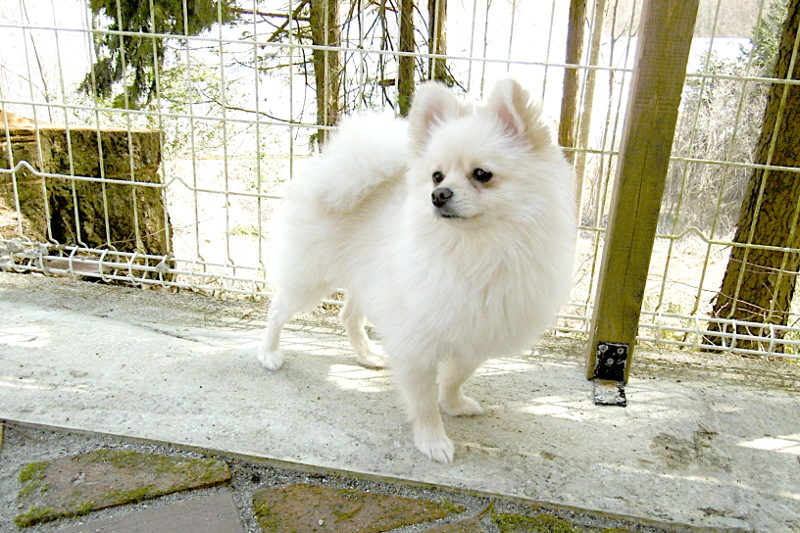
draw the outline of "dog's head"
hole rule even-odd
[[[537,163],[555,159],[563,159],[546,125],[541,121],[541,108],[532,102],[522,87],[511,79],[497,83],[485,106],[477,107],[462,103],[444,86],[434,83],[422,84],[418,90],[409,117],[412,144],[416,157],[411,169],[416,191],[423,190],[422,181],[430,192],[430,208],[437,217],[456,220],[486,219],[511,215],[531,202],[536,193]]]

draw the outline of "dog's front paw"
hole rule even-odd
[[[415,446],[424,454],[431,459],[440,463],[450,463],[453,461],[454,449],[454,443],[445,433],[437,434],[415,428],[414,435]]]
[[[260,363],[267,369],[271,371],[277,371],[282,366],[284,359],[282,352],[279,350],[268,350],[266,346],[264,345],[259,347],[257,356]]]
[[[462,394],[461,394],[456,398],[443,398],[440,403],[443,411],[452,416],[475,416],[483,414],[484,410],[478,401]]]

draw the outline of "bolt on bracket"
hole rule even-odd
[[[600,341],[597,345],[595,356],[595,366],[593,370],[594,398],[594,404],[599,405],[627,406],[627,402],[624,385],[629,349],[627,344],[604,342]]]

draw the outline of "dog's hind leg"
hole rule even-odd
[[[314,289],[304,288],[292,291],[279,290],[271,305],[263,338],[258,350],[258,359],[265,368],[272,371],[278,370],[282,366],[284,358],[280,349],[280,337],[282,328],[292,315],[301,310],[316,304],[328,291],[328,287],[319,287]]]
[[[354,297],[347,296],[346,302],[340,314],[340,318],[345,329],[350,343],[356,354],[358,363],[369,368],[382,368],[386,366],[386,356],[381,347],[369,339],[365,330],[365,317],[358,306]]]
[[[445,360],[440,364],[438,379],[439,391],[439,402],[444,412],[454,416],[470,416],[482,414],[484,410],[478,401],[463,394],[462,385],[474,372],[481,362],[460,359],[456,356]]]

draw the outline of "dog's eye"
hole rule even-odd
[[[439,171],[435,171],[432,176],[433,182],[436,185],[440,184],[444,179],[445,177],[443,173]]]
[[[490,181],[493,176],[491,172],[485,170],[480,168],[473,169],[473,178],[481,183],[486,183]]]

